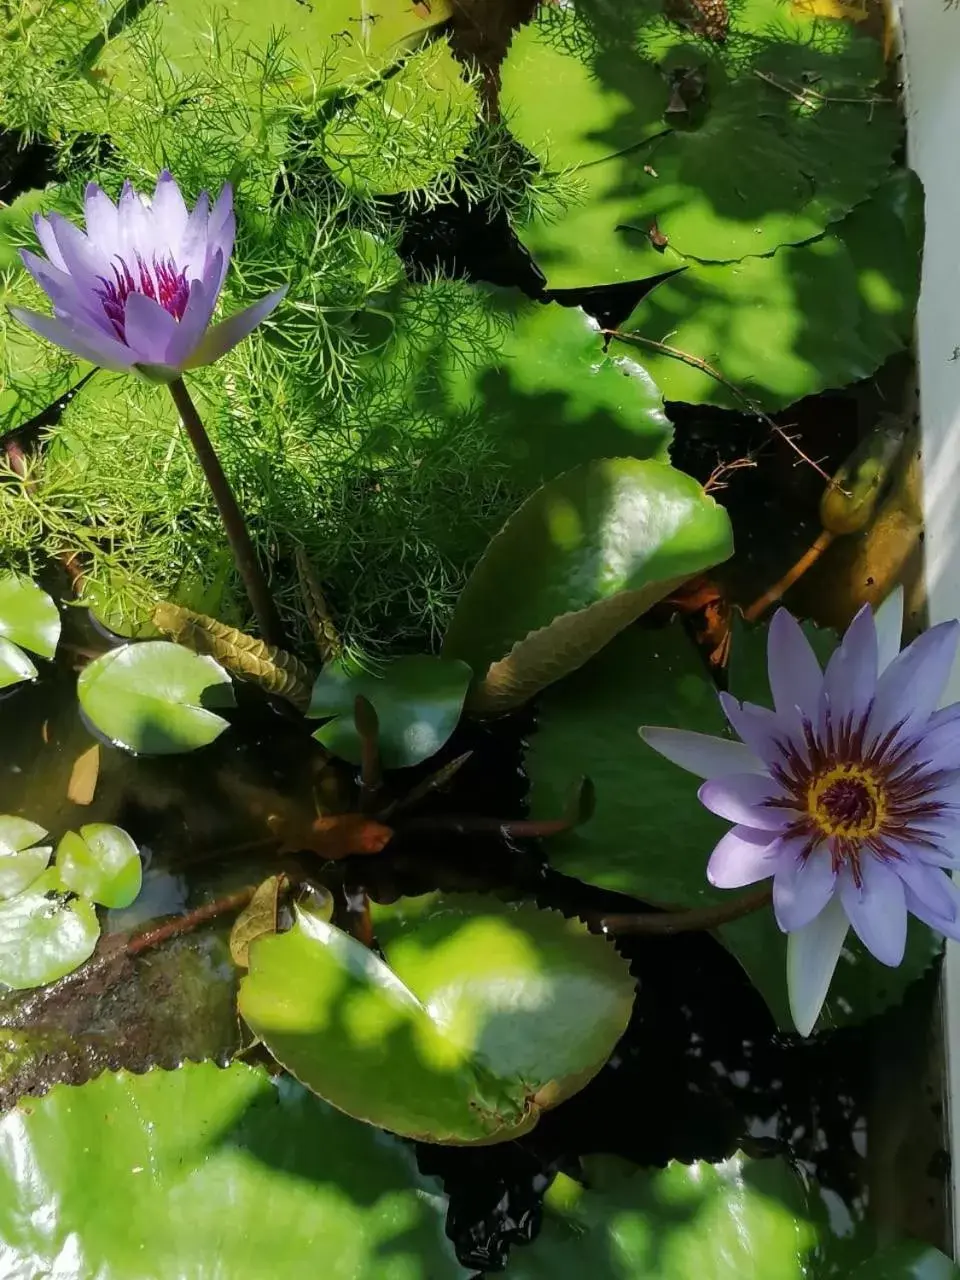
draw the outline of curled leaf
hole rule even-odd
[[[280,893],[287,879],[281,874],[270,877],[259,885],[250,903],[238,916],[232,928],[229,941],[230,951],[235,964],[242,968],[248,967],[248,955],[250,944],[263,935],[276,932]]]

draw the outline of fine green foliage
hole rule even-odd
[[[238,1064],[224,1070],[209,1062],[138,1075],[108,1072],[80,1087],[59,1085],[41,1099],[5,1115],[0,1126],[0,1270],[9,1277],[54,1274],[68,1249],[73,1272],[109,1280],[164,1280],[188,1275],[195,1280],[260,1280],[274,1274],[288,1280],[397,1280],[467,1280],[442,1229],[446,1202],[436,1182],[419,1174],[413,1150],[335,1111],[289,1080],[273,1081],[267,1073]],[[41,1225],[31,1207],[37,1186],[21,1176],[24,1167],[43,1168],[51,1212]]]
[[[298,909],[292,930],[259,936],[249,944],[249,973],[240,987],[239,1008],[244,1020],[287,1070],[339,1109],[398,1133],[427,1140],[459,1143],[504,1141],[535,1126],[541,1113],[580,1089],[601,1068],[628,1023],[635,989],[626,965],[607,941],[589,934],[582,923],[524,903],[507,904],[484,896],[435,894],[373,909],[373,925],[384,960],[318,915]]]
[[[326,665],[314,684],[308,717],[326,721],[312,736],[335,755],[356,765],[362,761],[362,745],[354,717],[355,699],[361,695],[372,705],[378,721],[378,746],[384,768],[414,767],[439,751],[456,728],[472,673],[466,663],[424,655],[408,655],[366,669],[354,660],[336,660]]]
[[[88,722],[113,745],[141,754],[155,755],[188,752],[211,743],[228,727],[228,722],[211,708],[227,708],[235,705],[231,679],[215,660],[166,641],[148,641],[112,649],[85,667],[77,683],[80,705]]]

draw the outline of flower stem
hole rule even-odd
[[[280,647],[284,646],[284,635],[274,602],[254,548],[243,516],[215,451],[181,377],[169,384],[181,421],[194,449],[218,508],[236,565],[244,584],[263,639],[268,643]]]

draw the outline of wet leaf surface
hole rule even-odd
[[[93,903],[83,899],[62,900],[58,895],[62,888],[58,873],[50,868],[34,880],[26,890],[0,904],[0,984],[19,990],[36,987],[53,982],[71,972],[92,955],[101,931]]]
[[[4,815],[0,817],[0,900],[11,898],[28,887],[46,869],[53,847],[42,847],[37,844],[48,834],[44,827],[16,816]]]
[[[166,1280],[183,1274],[205,1280],[229,1274],[232,1280],[276,1275],[351,1280],[446,1280],[465,1276],[443,1231],[444,1200],[436,1183],[420,1175],[410,1149],[338,1113],[289,1080],[273,1081],[264,1071],[236,1065],[225,1070],[207,1063],[141,1075],[106,1074],[80,1088],[62,1086],[0,1119],[0,1266],[11,1279],[55,1271],[68,1256],[73,1272],[113,1280]],[[18,1176],[25,1162],[43,1172],[43,1188],[53,1212],[37,1218],[36,1185]]]
[[[544,485],[519,508],[491,543],[465,587],[444,640],[443,654],[468,661],[480,682],[470,704],[486,711],[504,710],[524,702],[546,686],[582,665],[620,630],[686,578],[730,556],[733,540],[727,514],[695,481],[664,463],[614,458],[583,465]]]
[[[142,881],[142,866],[138,847],[127,832],[112,824],[96,823],[82,826],[78,832],[67,832],[58,845],[55,865],[63,885],[75,894],[86,897],[109,908],[122,909],[132,904],[140,892]]]
[[[51,597],[30,579],[13,573],[0,574],[0,637],[47,659],[53,658],[61,630],[59,610]]]
[[[149,641],[113,649],[84,668],[77,683],[80,705],[89,722],[113,744],[141,754],[166,754],[194,750],[213,742],[228,726],[228,722],[209,707],[232,707],[234,700],[230,676],[213,660],[166,641]]]

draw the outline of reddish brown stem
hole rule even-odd
[[[262,636],[268,643],[281,648],[285,646],[285,639],[277,610],[258,559],[243,516],[218,457],[182,378],[169,383],[169,387],[185,430],[190,440],[218,508],[237,569],[243,581]]]
[[[544,838],[571,830],[575,823],[568,818],[549,820],[515,820],[468,816],[461,817],[449,816],[438,816],[416,819],[404,824],[403,830],[446,831],[456,834],[469,834],[481,832],[497,832],[506,837],[519,838]]]
[[[811,546],[787,572],[744,611],[743,616],[746,621],[753,622],[759,618],[789,590],[810,567],[817,561],[833,542],[835,535],[824,529]]]
[[[248,886],[206,904],[184,915],[153,926],[129,938],[124,948],[126,955],[133,956],[158,946],[172,938],[192,931],[204,924],[221,916],[242,910],[250,903],[258,886]]]
[[[637,934],[670,935],[686,932],[710,930],[765,908],[771,902],[771,891],[768,886],[734,899],[728,903],[678,912],[661,913],[655,912],[587,917],[588,923],[598,924],[603,932],[611,934]]]

